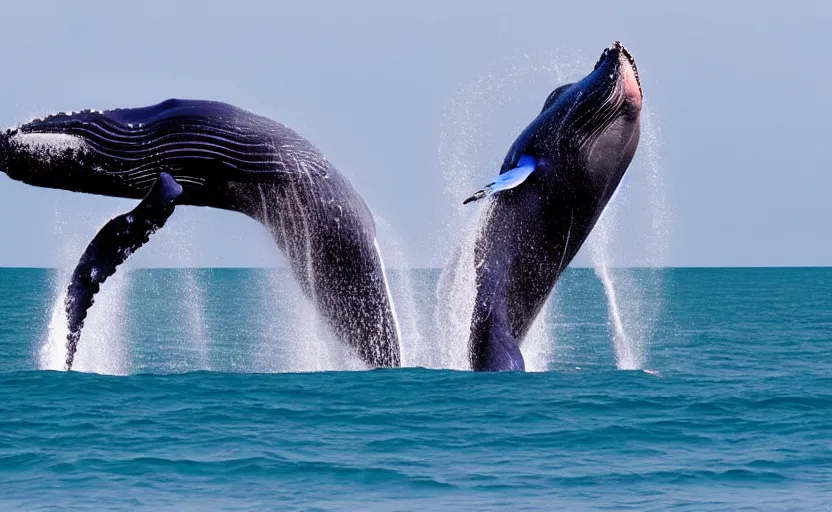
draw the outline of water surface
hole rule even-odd
[[[293,293],[279,293],[289,275],[262,270],[135,270],[97,299],[78,352],[88,370],[119,375],[48,371],[50,322],[60,283],[54,270],[4,269],[0,271],[0,508],[7,510],[97,509],[252,510],[294,509],[345,510],[829,510],[832,503],[832,269],[713,269],[627,270],[636,283],[661,277],[661,293],[643,295],[640,316],[626,325],[642,326],[644,367],[656,373],[618,370],[604,289],[591,270],[568,270],[548,308],[543,336],[547,373],[485,374],[439,369],[291,372],[298,369],[361,369],[353,357],[332,342]],[[406,338],[403,349],[414,360],[438,348],[434,318],[436,270],[414,270],[408,274],[421,347]],[[403,274],[392,272],[394,296],[402,293]]]

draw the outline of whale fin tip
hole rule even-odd
[[[514,188],[523,183],[536,168],[537,163],[534,157],[526,155],[522,155],[519,159],[516,167],[505,172],[499,175],[497,179],[462,202],[465,204],[478,200],[503,190]]]
[[[472,202],[479,200],[491,194],[491,184],[489,186],[474,193],[474,194],[463,201],[463,205]]]

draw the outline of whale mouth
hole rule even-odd
[[[632,68],[635,79],[639,89],[639,93],[643,95],[643,93],[637,66],[634,58],[632,55],[620,41],[614,41],[610,47],[605,48],[594,68],[595,71],[601,66],[610,55],[612,53],[616,57],[619,55],[623,55]]]

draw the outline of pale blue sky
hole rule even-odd
[[[671,265],[832,265],[832,245],[827,224],[832,214],[828,118],[832,112],[828,33],[832,18],[829,2],[680,2],[424,1],[408,3],[363,0],[344,2],[199,1],[85,2],[10,2],[4,5],[0,27],[0,124],[11,125],[49,111],[148,105],[172,96],[222,100],[282,121],[312,141],[348,176],[382,222],[386,246],[396,233],[409,266],[439,266],[449,231],[443,227],[461,201],[446,194],[448,161],[483,170],[463,179],[477,185],[495,173],[515,134],[536,115],[549,90],[558,84],[557,68],[570,77],[589,71],[603,48],[619,38],[636,56],[659,145],[653,146],[659,162],[669,230],[662,264]],[[0,177],[0,266],[68,266],[107,218],[132,208],[135,202],[31,187]],[[238,214],[187,208],[136,257],[136,265],[268,265],[280,261],[260,225]],[[644,236],[628,235],[652,229],[644,213],[621,206],[617,214],[617,261],[637,265],[645,259]],[[629,179],[627,192],[640,204],[650,203],[641,164]],[[447,147],[472,148],[471,155],[455,153]]]

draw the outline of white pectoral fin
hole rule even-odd
[[[492,183],[492,193],[513,188],[523,183],[536,168],[536,163],[535,158],[523,155],[519,160],[517,167],[502,174]]]
[[[523,155],[520,158],[516,167],[499,175],[495,180],[462,202],[465,204],[478,200],[503,190],[507,190],[516,187],[524,182],[535,169],[537,163],[533,156]]]

